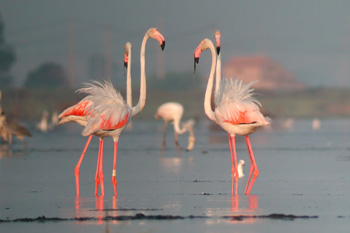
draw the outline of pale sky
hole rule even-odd
[[[137,75],[139,68],[139,51],[142,38],[148,27],[158,27],[167,40],[164,55],[165,71],[191,71],[193,67],[193,50],[205,36],[213,40],[214,29],[220,29],[222,33],[222,54],[223,64],[230,56],[264,54],[269,56],[295,75],[298,80],[310,86],[350,86],[350,1],[342,0],[295,0],[291,1],[269,0],[226,0],[214,1],[192,0],[146,0],[142,1],[130,0],[126,1],[108,0],[62,0],[58,1],[50,0],[0,0],[0,13],[5,24],[5,40],[15,47],[17,60],[11,72],[16,76],[16,84],[21,85],[27,73],[47,61],[53,61],[61,64],[68,68],[69,48],[69,23],[74,20],[76,52],[77,75],[80,81],[86,81],[88,69],[87,62],[90,56],[95,53],[104,54],[104,33],[107,26],[111,28],[112,44],[111,52],[113,61],[122,67],[123,57],[123,47],[126,41],[133,42],[133,74]],[[156,53],[161,49],[155,41],[148,41],[146,55],[146,71],[149,75],[155,72]],[[201,73],[209,72],[208,65],[211,57],[207,55],[201,58]],[[122,69],[111,78],[123,75]]]

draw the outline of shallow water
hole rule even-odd
[[[350,120],[336,119],[322,121],[321,129],[317,131],[312,130],[311,120],[296,120],[292,129],[284,130],[279,121],[273,121],[271,128],[258,131],[250,136],[260,174],[249,196],[243,194],[249,171],[249,160],[244,137],[237,137],[237,148],[238,158],[246,160],[245,177],[239,180],[238,196],[231,196],[231,165],[227,135],[220,129],[214,130],[209,121],[203,120],[196,124],[196,145],[192,152],[185,152],[187,136],[180,136],[182,155],[178,154],[174,143],[173,130],[169,129],[165,154],[161,156],[162,123],[154,121],[147,122],[133,121],[133,129],[123,133],[119,141],[117,170],[118,196],[113,198],[113,189],[110,181],[112,166],[113,143],[110,138],[105,139],[104,153],[105,197],[94,198],[94,180],[98,148],[98,138],[93,138],[80,170],[80,197],[75,197],[75,181],[73,171],[87,138],[80,136],[81,128],[73,124],[58,127],[55,131],[44,134],[32,129],[34,136],[28,139],[29,148],[25,149],[21,143],[16,141],[11,150],[5,145],[0,145],[0,220],[13,220],[21,218],[35,218],[42,216],[49,218],[58,217],[61,221],[29,222],[6,222],[0,223],[1,232],[94,232],[270,232],[274,231],[293,232],[329,231],[348,232],[350,213],[350,179],[348,175],[350,163],[349,141],[350,135]],[[296,216],[304,215],[317,218],[286,220],[267,218],[252,218],[234,219],[226,216],[255,216],[262,217],[273,213],[292,214]],[[135,217],[139,212],[148,217],[156,215],[163,216],[179,216],[185,218],[176,220],[122,219],[103,220],[105,216],[122,216]],[[84,217],[92,218],[86,221],[77,221]]]

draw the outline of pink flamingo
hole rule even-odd
[[[194,71],[195,69],[202,51],[210,49],[212,56],[212,61],[210,73],[205,95],[204,106],[205,112],[209,119],[215,122],[228,132],[231,156],[232,164],[232,173],[233,179],[232,194],[237,194],[238,181],[239,175],[238,176],[237,160],[235,144],[235,135],[241,135],[245,136],[246,142],[248,149],[251,165],[248,180],[245,191],[244,193],[248,195],[259,173],[255,160],[248,134],[254,133],[259,127],[265,126],[269,124],[268,120],[263,116],[259,109],[260,104],[253,96],[251,86],[254,82],[247,84],[232,78],[226,78],[221,81],[220,85],[215,97],[215,111],[211,109],[210,101],[212,96],[215,67],[216,65],[216,55],[214,45],[208,38],[202,40],[194,52]]]
[[[62,124],[73,121],[84,127],[87,125],[87,121],[91,114],[88,110],[92,105],[91,101],[87,98],[85,98],[78,103],[64,110],[58,117],[61,121],[57,124]],[[127,42],[124,47],[125,49],[124,62],[124,66],[127,67],[127,80],[126,84],[127,92],[127,103],[131,106],[131,66],[131,43]],[[86,151],[91,141],[93,135],[89,135],[88,139],[81,155],[74,170],[76,182],[76,192],[78,197],[80,194],[79,180],[80,168],[81,164],[86,153]]]
[[[194,120],[190,120],[183,124],[181,129],[180,127],[180,123],[183,113],[183,107],[180,103],[173,102],[169,102],[162,104],[158,109],[154,117],[157,119],[163,118],[164,122],[163,140],[162,149],[162,153],[163,155],[166,143],[165,139],[166,135],[168,122],[173,122],[174,127],[175,141],[176,146],[179,153],[181,152],[178,140],[178,134],[183,134],[187,131],[189,131],[189,140],[188,138],[189,143],[187,148],[187,152],[188,151],[192,150],[195,142],[195,137],[193,131]]]
[[[97,135],[100,139],[100,145],[95,180],[95,195],[97,196],[99,183],[101,182],[101,195],[104,195],[103,157],[103,137],[112,137],[114,142],[114,153],[112,179],[115,195],[117,195],[116,165],[117,159],[117,150],[119,137],[132,117],[133,117],[140,113],[144,107],[146,100],[146,85],[145,62],[145,49],[147,40],[150,38],[157,40],[160,44],[162,51],[165,45],[165,40],[161,33],[155,28],[150,28],[146,33],[142,41],[140,53],[141,76],[140,77],[140,95],[138,103],[135,107],[129,106],[124,100],[120,93],[116,91],[111,83],[106,81],[104,84],[97,82],[87,84],[85,88],[80,89],[80,91],[88,94],[87,99],[93,104],[89,109],[88,113],[92,110],[86,126],[82,133],[83,136]]]

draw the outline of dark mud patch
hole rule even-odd
[[[42,216],[35,218],[20,218],[11,220],[9,219],[0,219],[0,223],[16,223],[20,222],[24,223],[37,222],[41,223],[52,222],[58,222],[75,221],[79,222],[90,221],[121,221],[144,220],[174,220],[197,219],[214,219],[215,217],[206,216],[204,215],[200,216],[188,215],[190,216],[168,215],[146,215],[142,213],[138,213],[134,215],[128,215],[112,216],[110,215],[102,217],[88,217],[70,218],[48,217]],[[295,215],[277,214],[276,213],[268,215],[242,215],[224,216],[218,217],[235,221],[242,221],[246,219],[258,218],[259,219],[286,220],[307,219],[318,219],[318,216],[314,216],[302,215],[301,216]]]
[[[94,209],[89,211],[163,211],[164,209],[148,208],[141,209],[133,208],[117,208],[115,209],[111,208],[108,208],[104,209]]]
[[[266,215],[241,215],[225,216],[222,218],[226,218],[232,220],[241,221],[247,219],[257,219],[255,218],[263,219],[282,220],[286,220],[305,219],[316,219],[319,217],[317,216],[299,215],[291,215],[272,213],[274,214]]]

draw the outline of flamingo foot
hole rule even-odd
[[[101,196],[104,196],[104,176],[102,176],[104,175],[100,176],[100,181],[101,179],[100,183],[101,181]]]
[[[252,177],[250,183],[251,184],[247,183],[247,185],[245,193],[247,195],[249,195],[252,188],[255,182],[255,181],[259,174],[259,171],[256,169],[252,175]],[[249,180],[248,181],[249,183]]]
[[[236,173],[234,168],[232,168],[232,195],[237,195],[238,187],[238,175]]]
[[[80,190],[79,185],[79,169],[75,168],[74,173],[75,173],[76,187],[76,196],[79,196],[80,195],[79,190]]]
[[[98,197],[98,188],[100,181],[98,178],[95,178],[95,196]]]

